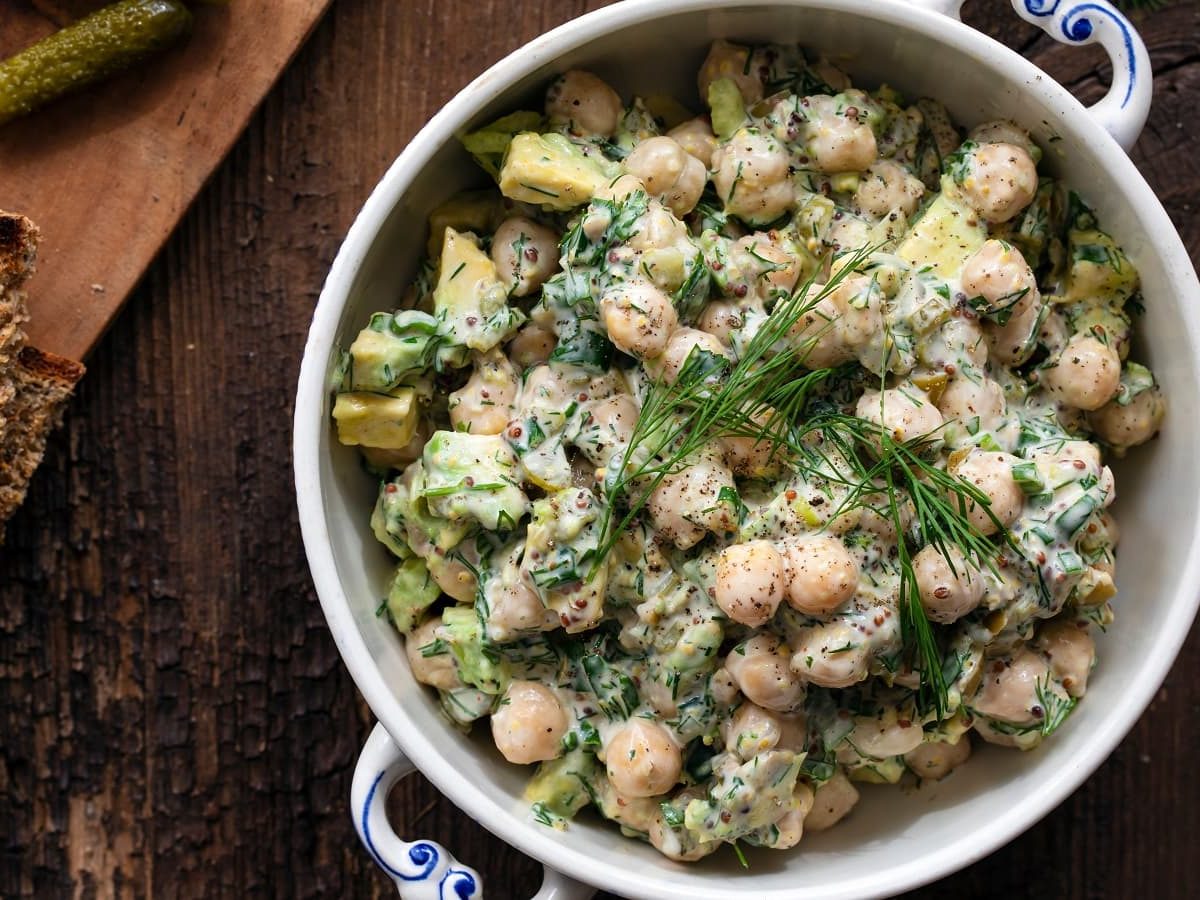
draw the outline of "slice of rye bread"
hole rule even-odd
[[[0,211],[0,430],[6,426],[4,409],[13,398],[16,390],[14,371],[18,355],[25,342],[25,335],[21,327],[28,318],[24,293],[19,289],[32,272],[40,233],[36,226],[25,216]]]
[[[4,412],[7,422],[0,434],[0,529],[24,500],[29,482],[41,461],[49,435],[60,422],[68,400],[85,369],[82,364],[27,346],[21,350],[13,373],[16,389],[13,398],[6,404]],[[0,530],[0,543],[4,536]]]
[[[48,435],[59,422],[67,400],[84,371],[83,365],[27,346],[20,326],[28,317],[21,288],[33,270],[39,231],[26,217],[0,211],[0,543],[3,539],[3,524],[23,502],[29,481],[41,460]]]

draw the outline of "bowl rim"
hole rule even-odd
[[[979,62],[1006,71],[1072,120],[1072,125],[1103,156],[1108,178],[1125,182],[1131,192],[1142,195],[1138,214],[1155,219],[1155,253],[1185,275],[1175,294],[1196,300],[1177,309],[1192,346],[1200,348],[1200,288],[1187,253],[1165,210],[1125,152],[1063,86],[1014,51],[954,18],[901,0],[625,0],[564,23],[505,56],[459,91],[410,141],[377,184],[351,226],[328,275],[314,313],[303,356],[295,405],[293,452],[300,526],[314,584],[340,655],[369,706],[402,749],[445,796],[511,846],[544,863],[600,887],[630,896],[652,896],[696,900],[726,896],[726,889],[671,884],[669,874],[647,885],[645,871],[635,872],[549,840],[478,786],[435,764],[440,755],[430,736],[410,726],[406,712],[385,680],[356,625],[354,612],[339,581],[325,511],[320,454],[330,361],[339,322],[367,253],[396,205],[437,152],[483,108],[514,83],[557,58],[615,30],[683,13],[789,6],[877,19],[974,55]],[[1091,734],[1084,752],[1066,767],[1047,771],[1038,793],[1018,799],[983,832],[965,830],[962,838],[887,869],[854,873],[844,880],[806,892],[813,898],[875,897],[914,889],[965,867],[1010,841],[1049,813],[1099,767],[1147,708],[1178,654],[1200,604],[1200,590],[1182,587],[1200,583],[1200,522],[1194,522],[1186,560],[1167,617],[1159,622],[1164,641],[1123,693],[1123,700]],[[750,872],[745,881],[768,899],[792,896],[792,891],[759,888]],[[1200,395],[1200,375],[1194,375],[1191,389]]]

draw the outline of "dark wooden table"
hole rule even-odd
[[[591,1],[339,0],[186,218],[102,346],[0,555],[0,897],[387,896],[392,890],[358,845],[346,810],[352,765],[372,722],[333,646],[311,586],[297,528],[289,454],[292,394],[311,310],[341,238],[370,188],[419,126],[477,72],[529,38],[600,3]],[[1102,769],[1041,825],[959,876],[920,892],[923,897],[1181,898],[1200,894],[1194,845],[1200,834],[1200,797],[1194,769],[1200,757],[1200,643],[1194,633],[1150,710]],[[1200,4],[1179,2],[1137,18],[1156,67],[1155,108],[1134,157],[1170,212],[1195,259],[1200,257],[1200,117]],[[416,776],[394,798],[398,827],[443,841],[486,874],[492,897],[528,897],[540,871],[471,822]],[[969,20],[1027,54],[1087,100],[1100,95],[1108,71],[1101,52],[1065,50],[1016,20],[1003,1],[968,7]]]

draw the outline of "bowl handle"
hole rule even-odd
[[[441,845],[425,839],[407,843],[395,833],[387,819],[386,800],[391,788],[401,779],[414,772],[416,768],[395,743],[382,725],[377,723],[363,748],[356,765],[351,788],[351,807],[355,825],[361,840],[374,860],[395,882],[402,900],[479,900],[482,896],[482,879],[476,871],[460,863]],[[546,867],[542,886],[532,900],[587,900],[593,896],[594,889]]]
[[[1107,130],[1122,148],[1128,151],[1140,135],[1149,113],[1153,89],[1150,59],[1143,40],[1128,19],[1107,0],[1012,0],[1012,5],[1020,17],[1039,27],[1057,41],[1065,44],[1082,45],[1099,42],[1109,54],[1113,68],[1112,84],[1105,97],[1088,108],[1089,113]],[[958,19],[963,0],[911,0],[914,4]]]

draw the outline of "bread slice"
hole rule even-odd
[[[4,409],[13,398],[16,388],[14,366],[26,339],[21,327],[28,318],[24,293],[19,289],[33,271],[36,249],[40,235],[36,226],[26,216],[0,211],[0,431],[6,426]]]
[[[0,433],[0,541],[3,540],[3,524],[23,502],[29,482],[41,461],[49,435],[58,425],[75,385],[85,372],[84,365],[26,345],[21,351],[12,372],[15,389],[13,396],[5,405],[3,412],[6,423]]]
[[[33,271],[40,234],[36,226],[25,216],[0,211],[0,543],[3,539],[3,524],[23,502],[29,481],[41,460],[49,434],[60,420],[67,401],[84,370],[82,364],[28,346],[21,326],[28,318],[22,287]]]
[[[36,225],[23,215],[0,211],[0,292],[20,287],[33,271],[40,232]]]

